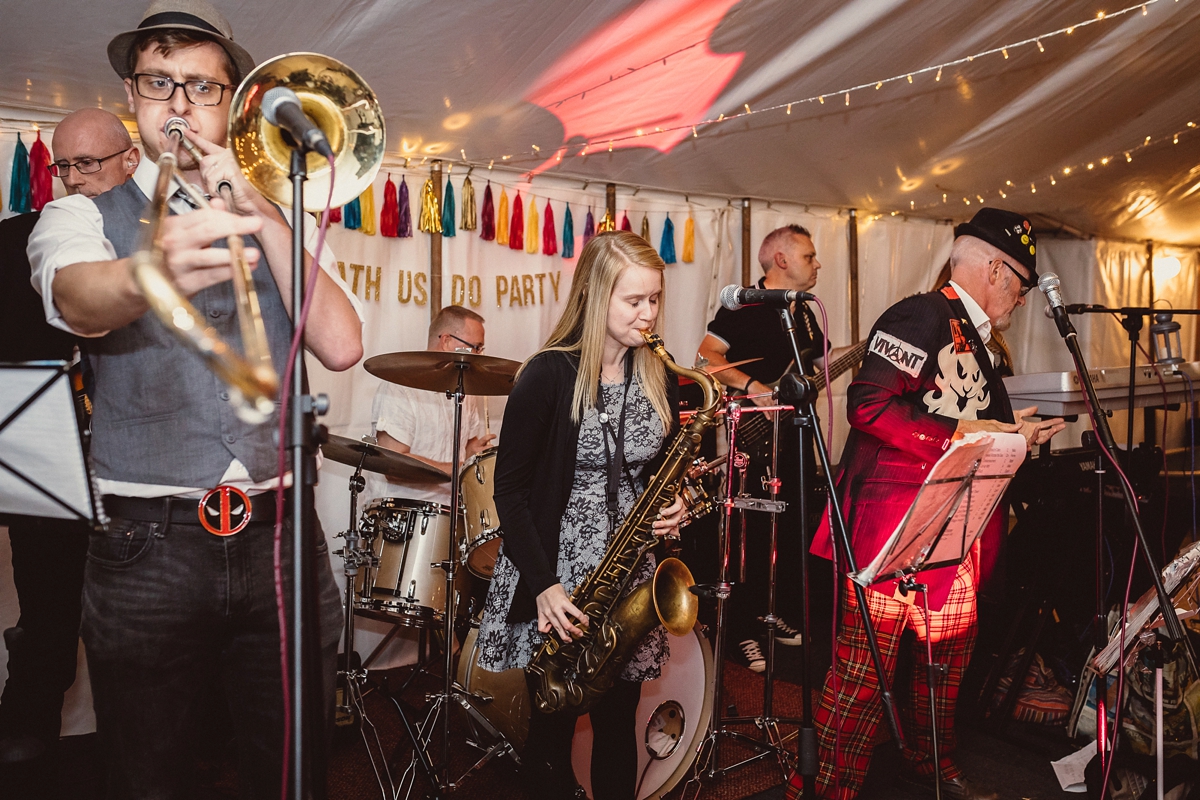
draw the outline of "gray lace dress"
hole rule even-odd
[[[573,485],[560,530],[557,575],[569,595],[599,563],[608,544],[609,530],[605,493],[608,477],[603,435],[598,409],[592,409],[581,420]],[[534,622],[510,624],[505,621],[520,577],[517,568],[505,555],[501,548],[488,594],[477,640],[479,666],[492,672],[525,667],[545,639]],[[622,475],[619,494],[619,511],[621,519],[630,511],[644,484],[639,476],[644,465],[657,453],[663,443],[661,421],[635,379],[629,387],[629,409],[626,415],[626,437],[625,456],[628,473],[639,483],[632,487],[626,475]],[[620,677],[629,681],[657,680],[669,656],[665,629],[660,624],[642,641]],[[614,429],[624,401],[625,385],[621,384],[602,384],[604,406],[613,420],[609,425]],[[656,564],[653,553],[646,553],[630,587],[641,584],[652,577]],[[610,436],[610,453],[614,444]]]

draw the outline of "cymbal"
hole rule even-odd
[[[388,382],[435,392],[451,392],[457,388],[460,370],[462,375],[464,392],[468,395],[506,395],[511,391],[515,374],[520,366],[519,362],[500,358],[469,353],[437,351],[407,351],[373,356],[362,364],[368,372]]]
[[[431,465],[405,454],[399,453],[382,447],[342,436],[330,435],[327,441],[320,446],[327,459],[356,468],[362,459],[363,469],[372,472],[379,473],[402,482],[428,483],[433,482],[450,482],[450,475]]]
[[[757,362],[763,360],[761,356],[757,358],[752,358],[730,363],[715,367],[706,366],[702,368],[709,375],[715,375],[726,370],[733,369],[748,364]],[[691,379],[685,378],[680,378],[681,385],[685,385],[695,383]]]

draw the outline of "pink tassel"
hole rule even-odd
[[[525,246],[524,237],[524,216],[523,205],[519,190],[513,203],[513,208],[509,232],[509,248],[515,250],[523,250]]]
[[[41,211],[45,205],[53,199],[53,192],[52,177],[48,169],[51,162],[49,151],[41,139],[39,130],[35,141],[29,150],[30,182],[32,207],[33,211]]]
[[[480,219],[480,238],[486,241],[492,241],[496,239],[495,218],[495,213],[492,190],[489,181],[486,186],[483,198]]]
[[[558,253],[558,247],[557,236],[553,211],[549,200],[548,199],[544,210],[543,229],[543,246],[542,251],[544,255],[554,255]]]

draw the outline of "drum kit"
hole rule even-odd
[[[448,794],[491,759],[502,754],[518,764],[532,710],[522,669],[493,673],[478,667],[478,618],[470,619],[456,669],[454,639],[460,601],[470,594],[472,580],[490,581],[501,546],[500,522],[493,497],[497,447],[485,449],[459,464],[464,396],[507,395],[519,366],[518,362],[466,352],[419,351],[377,355],[363,363],[368,372],[388,382],[447,395],[454,403],[454,447],[450,473],[424,460],[382,447],[369,436],[359,440],[330,435],[322,447],[325,458],[356,468],[350,480],[350,519],[342,551],[346,581],[343,651],[354,655],[355,616],[392,623],[394,633],[405,628],[439,636],[445,660],[441,692],[427,695],[427,706],[418,715],[391,696],[413,747],[408,767],[395,785],[382,747],[361,703],[372,655],[362,665],[348,657],[339,673],[339,717],[358,719],[384,797],[396,797],[421,769],[434,797]],[[698,624],[693,636],[670,637],[671,655],[659,679],[645,684],[638,712],[640,751],[638,800],[663,796],[692,770],[698,753],[713,737],[714,702],[720,702],[714,683],[721,670]],[[684,526],[726,505],[717,497],[727,456],[707,461],[698,458],[681,483],[680,494],[685,503]],[[364,470],[411,487],[449,486],[450,504],[395,497],[372,498],[359,513],[359,496],[365,489]],[[472,747],[479,756],[460,776],[451,776],[451,718],[454,707],[466,715],[460,739]],[[577,775],[586,790],[591,739],[589,721],[582,717],[572,746]],[[374,732],[374,753],[366,730]]]

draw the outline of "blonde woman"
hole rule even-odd
[[[495,500],[503,531],[503,546],[487,598],[479,635],[480,667],[495,671],[525,666],[551,629],[565,639],[581,635],[585,617],[568,599],[571,592],[601,560],[611,535],[631,508],[678,426],[678,381],[644,345],[640,330],[655,328],[662,302],[664,263],[652,247],[632,232],[607,232],[592,238],[581,253],[565,310],[544,347],[524,364],[510,396],[500,437],[495,480]],[[637,778],[636,712],[642,681],[657,679],[669,653],[661,626],[644,639],[615,685],[590,715],[593,728],[592,787],[595,800],[633,800]],[[574,714],[543,714],[534,710],[522,762],[527,792],[534,798],[572,798],[577,786],[570,764]],[[676,535],[684,504],[677,497],[653,525],[658,535]],[[656,560],[648,553],[632,582],[636,586],[652,576]]]

